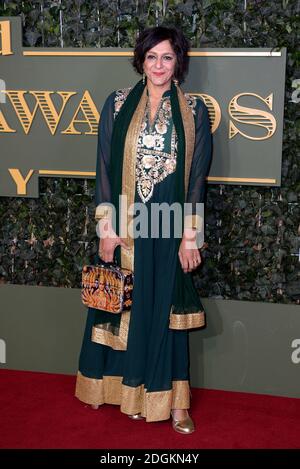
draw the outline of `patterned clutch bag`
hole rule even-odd
[[[106,264],[90,265],[84,265],[82,272],[82,285],[81,295],[82,301],[85,306],[94,308],[117,314],[130,309],[132,304],[133,281],[134,275],[130,270],[120,267],[113,263],[104,263]]]

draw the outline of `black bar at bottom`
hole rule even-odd
[[[131,449],[106,450],[102,449],[85,450],[69,449],[62,450],[54,449],[39,450],[14,449],[2,449],[0,452],[0,463],[1,467],[8,467],[4,463],[22,465],[30,464],[42,467],[66,466],[70,465],[75,466],[100,466],[104,464],[115,464],[130,467],[146,464],[186,464],[206,466],[218,465],[220,467],[227,463],[244,468],[250,466],[254,469],[253,464],[269,464],[265,467],[286,467],[289,463],[292,467],[294,461],[299,463],[300,459],[300,450],[295,449],[269,449],[271,450],[257,449],[253,450],[249,449],[226,450],[196,449],[174,449],[170,450],[154,449],[139,449],[135,450]]]

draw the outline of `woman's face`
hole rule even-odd
[[[176,63],[176,55],[172,48],[169,40],[164,40],[146,52],[144,61],[143,66],[144,72],[147,77],[147,82],[148,80],[155,86],[161,86],[166,85],[171,82],[171,80],[174,74]]]

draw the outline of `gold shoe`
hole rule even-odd
[[[182,434],[187,434],[191,433],[195,431],[195,427],[193,421],[189,415],[185,418],[180,420],[175,418],[171,410],[172,422],[172,426],[175,431]]]
[[[91,404],[91,408],[94,410],[98,410],[99,409],[99,405]]]
[[[142,417],[141,413],[138,413],[134,414],[128,415],[128,417],[134,420],[141,420],[145,417]]]

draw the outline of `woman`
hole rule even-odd
[[[90,308],[81,352],[76,387],[76,397],[95,408],[104,403],[117,404],[122,412],[136,420],[145,418],[147,422],[171,419],[175,431],[185,434],[194,432],[194,424],[188,413],[190,403],[188,329],[204,326],[204,312],[190,273],[201,264],[201,259],[196,240],[200,218],[196,211],[196,204],[204,201],[205,183],[211,159],[211,134],[207,108],[201,99],[182,93],[179,84],[187,74],[189,43],[180,30],[161,26],[147,29],[138,38],[134,52],[133,67],[143,78],[133,87],[117,90],[109,95],[103,107],[99,124],[96,182],[96,217],[100,231],[99,256],[105,262],[116,260],[118,264],[134,272],[133,300],[131,310],[117,315]],[[119,216],[125,210],[119,199],[120,194],[127,196],[127,207],[133,204],[147,208],[145,219],[149,233],[155,231],[155,236],[137,236],[137,223],[132,235],[120,236]],[[176,236],[174,215],[168,237],[161,233],[162,223],[160,219],[154,221],[150,211],[156,204],[189,204],[192,208],[190,212],[179,217],[184,230],[180,237]],[[137,219],[126,210],[125,219],[128,225]],[[116,210],[116,224],[113,223],[113,206]]]

